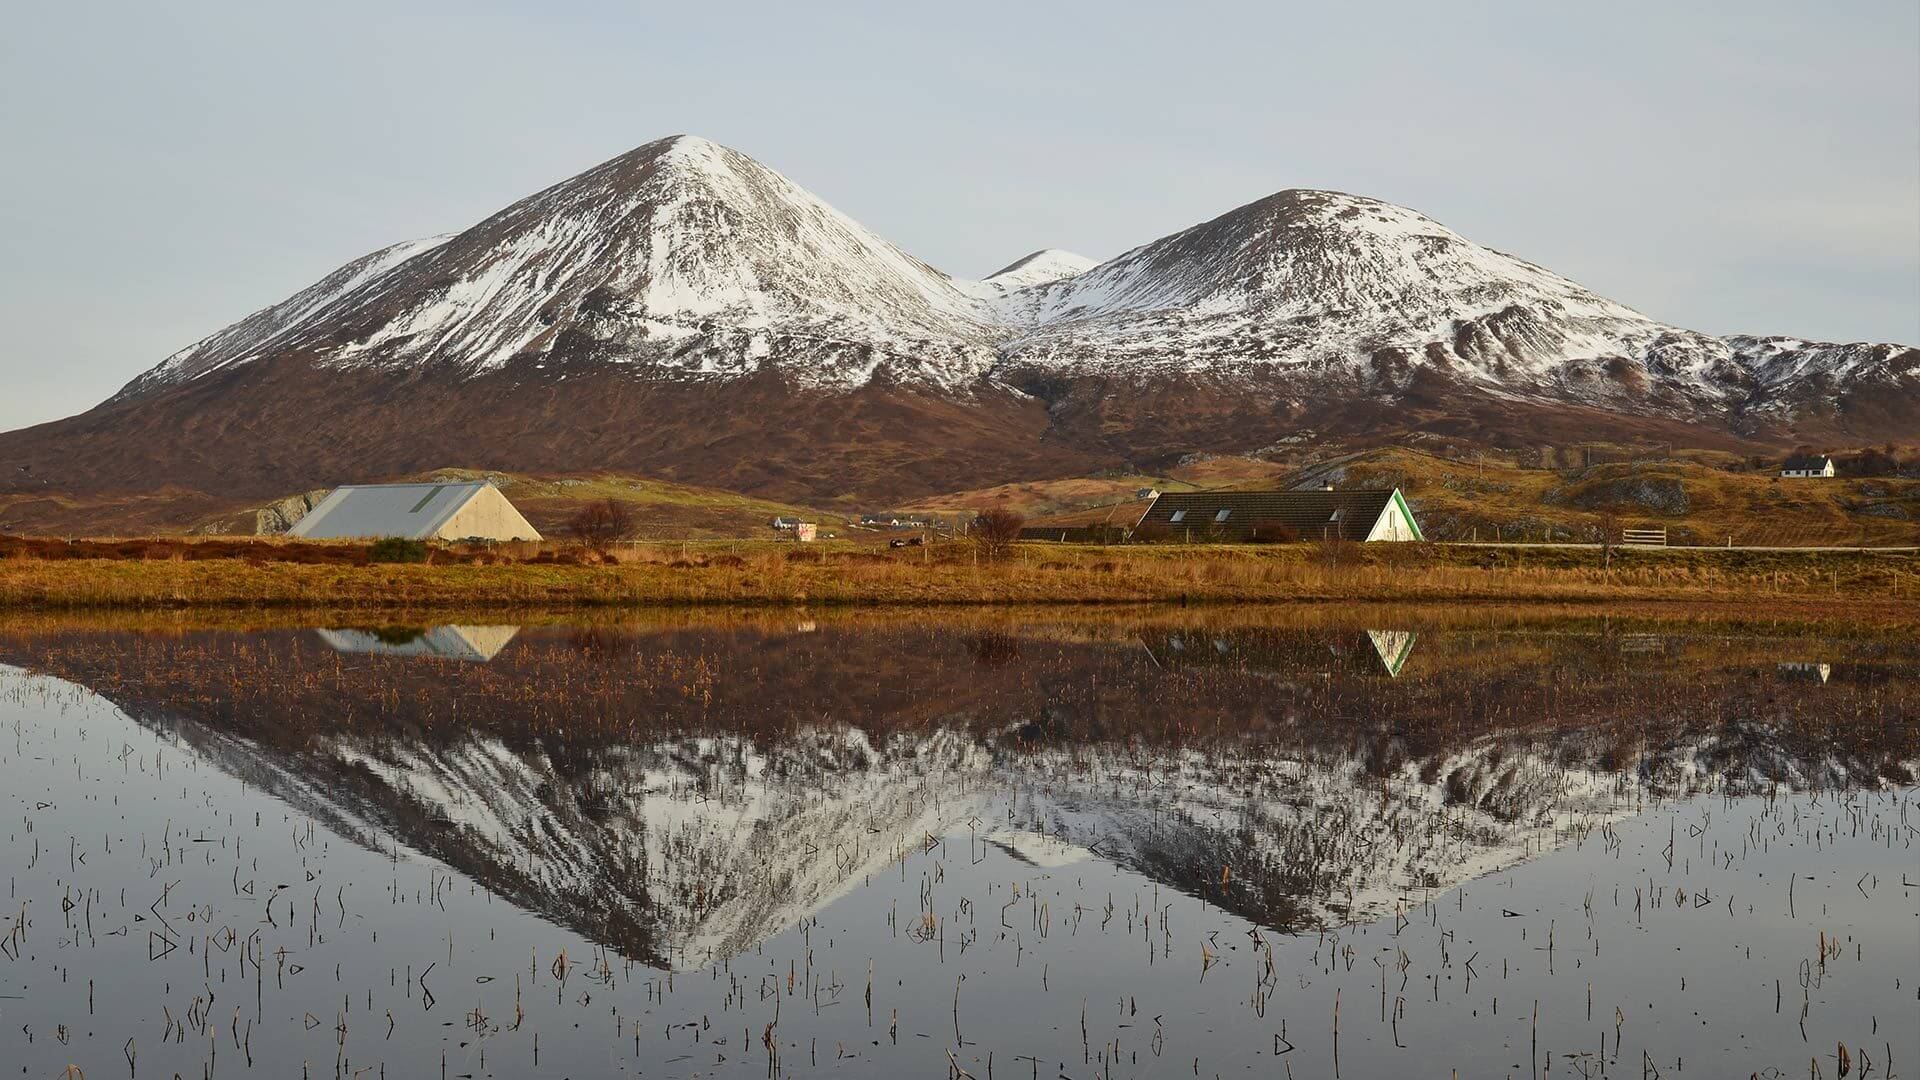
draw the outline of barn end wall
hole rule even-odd
[[[541,536],[510,502],[496,489],[489,487],[480,491],[435,532],[435,539],[458,540],[477,537],[494,540],[540,540]]]

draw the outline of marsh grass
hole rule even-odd
[[[1920,608],[1920,561],[1907,554],[1719,550],[1620,550],[1492,548],[1441,545],[1089,546],[1019,543],[1004,559],[982,560],[971,544],[954,542],[892,552],[854,544],[755,542],[625,544],[600,552],[562,545],[434,546],[425,565],[370,564],[367,545],[224,542],[216,545],[127,541],[47,549],[0,547],[0,605],[19,608],[317,605],[384,608],[435,605],[762,604],[965,604],[1307,602],[1552,603],[1689,602],[1896,613]]]

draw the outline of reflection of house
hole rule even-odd
[[[1780,475],[1789,478],[1833,478],[1837,473],[1831,456],[1796,454],[1788,458],[1783,464]]]
[[[343,652],[483,662],[493,659],[518,633],[519,626],[465,626],[443,625],[425,629],[322,629],[315,632],[333,649]]]
[[[1782,678],[1807,681],[1816,681],[1822,684],[1828,683],[1832,676],[1832,665],[1824,662],[1785,662],[1777,665],[1777,670]]]
[[[1322,631],[1241,630],[1217,633],[1164,630],[1142,633],[1139,641],[1160,668],[1221,667],[1283,677],[1321,676],[1326,675],[1375,676],[1384,670],[1389,677],[1398,676],[1410,656],[1417,635],[1412,630]]]
[[[1293,540],[1404,541],[1425,539],[1398,488],[1300,491],[1221,491],[1158,494],[1135,530],[1134,538],[1144,540],[1268,542]]]
[[[1627,654],[1665,654],[1668,650],[1668,641],[1663,635],[1647,633],[1624,633],[1617,636],[1617,646],[1620,653]]]
[[[1397,676],[1411,653],[1416,634],[1410,630],[1368,630],[1367,635],[1389,676]]]
[[[419,540],[541,540],[540,534],[491,482],[478,482],[351,485],[336,488],[289,530],[290,537],[313,539],[374,538],[398,537]]]

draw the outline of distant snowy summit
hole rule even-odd
[[[0,490],[134,491],[165,487],[206,494],[205,505],[448,466],[560,472],[615,468],[787,498],[900,497],[1101,470],[1161,468],[1193,453],[1261,453],[1279,445],[1378,442],[1416,430],[1493,445],[1546,445],[1598,439],[1728,447],[1911,438],[1920,428],[1920,351],[1908,346],[1703,334],[1662,324],[1524,260],[1477,245],[1413,210],[1337,191],[1284,190],[1102,262],[1043,248],[980,280],[959,279],[914,258],[761,163],[705,139],[680,135],[646,144],[520,201],[461,232],[388,246],[174,354],[89,414],[0,437]]]
[[[1425,368],[1498,395],[1687,414],[1798,403],[1801,390],[1913,378],[1918,358],[1911,347],[1715,337],[1663,325],[1529,262],[1476,245],[1419,213],[1377,200],[1329,191],[1286,190],[1100,263],[1064,251],[1038,250],[980,281],[958,280],[915,259],[760,162],[702,138],[678,136],[650,143],[519,202],[462,233],[396,245],[353,262],[303,292],[183,350],[125,388],[123,399],[277,353],[298,353],[326,366],[442,366],[470,374],[518,364],[614,363],[653,377],[727,377],[774,369],[801,386],[854,388],[881,377],[953,388],[1019,370],[1140,378],[1199,373],[1284,377],[1304,375],[1370,392],[1397,390]]]

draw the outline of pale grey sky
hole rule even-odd
[[[981,275],[1041,246],[1103,258],[1285,187],[1328,187],[1380,197],[1423,211],[1471,238],[1546,266],[1660,319],[1701,330],[1920,343],[1920,6],[1912,0],[1701,4],[990,4],[365,3],[166,2],[8,4],[0,58],[0,431],[85,410],[174,350],[388,242],[462,228],[520,197],[657,136],[699,133],[759,158],[915,255],[954,274]]]

